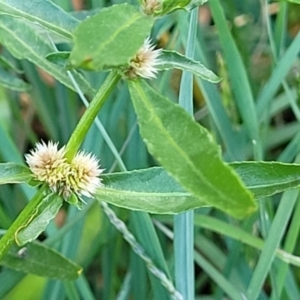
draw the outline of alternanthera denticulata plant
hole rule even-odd
[[[217,84],[221,79],[193,57],[192,44],[186,54],[158,47],[156,37],[152,34],[153,26],[168,14],[181,9],[188,15],[190,11],[206,1],[141,0],[139,7],[124,3],[104,8],[81,21],[77,20],[50,1],[33,0],[29,6],[24,2],[0,1],[0,43],[18,59],[27,59],[46,71],[61,83],[76,92],[86,104],[86,97],[91,100],[66,144],[54,140],[37,142],[25,156],[26,165],[12,162],[0,164],[0,184],[25,183],[35,194],[4,234],[0,241],[0,259],[9,267],[51,278],[76,279],[82,271],[78,265],[61,256],[50,248],[38,245],[34,242],[41,233],[48,229],[47,225],[60,211],[62,206],[72,205],[85,211],[95,200],[99,202],[110,220],[145,264],[149,272],[154,295],[160,295],[161,299],[189,299],[193,293],[185,272],[194,273],[187,265],[193,263],[193,244],[187,260],[180,250],[189,247],[183,242],[177,244],[174,259],[183,263],[182,269],[176,263],[176,280],[171,276],[152,223],[147,213],[160,214],[177,214],[203,207],[216,208],[230,217],[242,219],[257,211],[257,199],[299,186],[299,166],[293,164],[240,162],[229,164],[223,161],[220,147],[208,130],[193,120],[192,115],[160,93],[154,80],[164,71],[176,68],[193,75],[203,83]],[[86,150],[83,143],[92,125],[96,125],[105,134],[98,116],[105,102],[121,86],[127,86],[138,121],[140,133],[150,153],[160,167],[127,171],[118,152],[114,152],[119,161],[121,172],[104,174],[100,164],[103,159]],[[106,203],[132,211],[132,229],[143,228],[143,234],[133,235]],[[184,107],[192,107],[192,76],[183,76],[179,104]],[[86,71],[109,73],[95,93]],[[186,34],[192,42],[196,28],[197,14],[195,10]],[[192,235],[191,228],[178,222],[177,228]],[[39,259],[51,255],[51,269]],[[260,142],[257,135],[250,135],[254,145]],[[70,51],[61,51],[60,40]],[[49,11],[58,18],[48,18]],[[39,263],[31,263],[36,256]],[[195,221],[189,217],[189,226]],[[27,43],[33,36],[34,43]],[[280,252],[282,260],[287,257]],[[35,42],[42,47],[34,47]],[[17,249],[9,249],[15,245]]]
[[[58,150],[58,144],[50,141],[48,144],[43,143],[37,143],[36,148],[29,154],[25,154],[26,161],[32,173],[33,180],[40,185],[44,183],[48,185],[50,190],[63,197],[63,199],[72,204],[76,204],[81,205],[81,202],[85,203],[81,196],[93,198],[97,188],[101,187],[101,180],[98,176],[104,171],[100,168],[98,159],[94,155],[79,151],[70,162],[67,161],[65,155],[65,146]]]

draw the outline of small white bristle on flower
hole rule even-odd
[[[76,194],[83,195],[89,197],[93,197],[96,191],[96,189],[102,186],[101,180],[99,176],[104,170],[99,167],[99,160],[92,154],[79,151],[71,162],[72,178],[72,188]]]
[[[151,42],[150,38],[147,38],[144,43],[143,45],[138,51],[134,58],[131,60],[130,65],[128,72],[127,72],[130,78],[134,78],[139,76],[147,79],[151,79],[155,78],[158,71],[157,67],[156,67],[159,62],[159,56],[161,53],[161,49],[154,50],[155,47]]]
[[[31,150],[30,153],[25,155],[26,161],[32,173],[35,180],[46,183],[48,184],[51,190],[63,196],[65,200],[68,200],[71,195],[75,194],[80,197],[81,195],[89,197],[93,197],[97,189],[102,186],[101,180],[98,176],[104,171],[100,167],[98,159],[92,154],[81,151],[77,153],[70,163],[66,161],[65,154],[66,154],[65,147],[58,149],[58,143],[54,143],[50,141],[47,144],[43,142],[37,143],[35,149]]]
[[[26,154],[25,157],[27,163],[33,174],[34,179],[40,181],[45,182],[49,184],[50,188],[55,189],[56,185],[61,179],[64,175],[63,173],[67,165],[65,157],[65,148],[58,149],[58,143],[54,143],[50,140],[47,145],[45,142],[37,143],[36,148],[30,151],[30,154]]]

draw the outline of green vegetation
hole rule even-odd
[[[214,299],[255,300],[300,299],[299,280],[300,255],[299,251],[300,209],[299,199],[300,173],[299,97],[300,93],[299,59],[300,43],[298,1],[198,0],[141,0],[137,1],[71,0],[0,0],[0,283],[0,299],[8,300],[57,299],[158,299]]]

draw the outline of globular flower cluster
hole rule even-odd
[[[92,154],[81,151],[77,153],[70,163],[65,157],[66,152],[64,147],[58,150],[58,143],[54,143],[50,141],[47,145],[43,142],[37,144],[35,149],[25,156],[26,161],[33,174],[33,178],[38,181],[47,183],[52,191],[62,195],[66,201],[70,196],[74,194],[80,198],[82,196],[93,197],[96,191],[96,189],[102,185],[101,180],[98,176],[103,172],[99,165],[99,160]]]
[[[162,50],[157,48],[155,51],[155,46],[151,44],[151,39],[147,38],[144,43],[142,47],[138,50],[137,54],[131,59],[128,70],[127,69],[126,75],[130,78],[142,77],[147,79],[151,79],[155,78],[158,71],[157,66],[159,63],[159,56]]]

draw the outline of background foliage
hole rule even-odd
[[[196,41],[195,59],[199,60],[223,79],[218,85],[194,77],[194,118],[207,128],[222,147],[224,161],[262,160],[284,162],[295,162],[300,148],[299,121],[299,73],[298,56],[300,41],[298,16],[300,12],[298,5],[285,2],[252,1],[223,1],[211,0],[199,9],[199,24]],[[1,46],[0,75],[0,161],[22,163],[24,154],[38,141],[51,139],[66,144],[84,109],[69,78],[61,71],[65,66],[51,64],[45,56],[55,51],[51,39],[60,51],[67,51],[71,49],[69,32],[77,26],[79,20],[94,14],[104,7],[125,1],[79,0],[52,1],[64,10],[49,8],[46,1],[38,1],[40,6],[23,6],[28,15],[26,19],[44,24],[46,28],[60,31],[59,35],[38,25],[14,17],[25,2],[16,0],[0,0],[0,11],[8,13],[0,16],[0,42],[6,46]],[[196,298],[205,299],[243,299],[300,299],[298,243],[300,205],[298,199],[298,190],[292,190],[259,200],[261,211],[240,222],[209,206],[195,211],[195,282]],[[83,274],[74,281],[52,279],[51,267],[55,261],[60,262],[56,252],[39,260],[48,271],[50,279],[20,272],[6,267],[9,257],[2,264],[0,276],[0,299],[162,299],[170,297],[159,281],[147,273],[145,263],[136,256],[122,236],[110,223],[99,204],[91,201],[82,212],[66,204],[39,239],[83,267]],[[99,114],[100,123],[95,123],[85,139],[83,148],[96,154],[108,172],[119,171],[124,169],[113,151],[115,147],[121,154],[124,165],[129,170],[145,168],[158,164],[149,154],[140,136],[136,118],[127,86],[120,83]],[[145,215],[114,207],[114,211],[128,226],[140,243],[147,246],[147,253],[164,272],[173,278],[174,269],[172,216],[151,215],[160,240],[151,240],[147,235]],[[183,11],[177,11],[156,21],[151,35],[159,46],[183,53],[186,46],[189,15]],[[5,185],[0,187],[0,228],[6,230],[35,192],[25,185]],[[150,84],[158,91],[176,102],[179,94],[180,70],[162,72]],[[78,72],[76,79],[89,99],[107,75],[97,72],[84,72],[84,77]],[[48,19],[29,11],[42,9],[49,11]],[[29,254],[42,245],[32,245]],[[162,249],[161,253],[155,252],[159,243]],[[71,271],[80,272],[75,264]],[[287,178],[282,170],[282,183]],[[126,1],[136,5],[136,1]],[[21,260],[23,254],[18,252]]]

